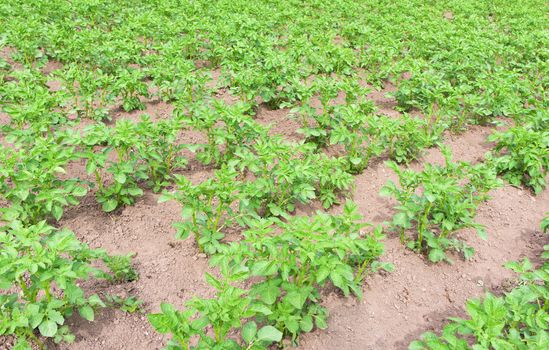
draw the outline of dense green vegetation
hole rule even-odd
[[[484,237],[485,229],[474,221],[477,206],[487,199],[489,191],[505,182],[541,193],[545,187],[549,164],[548,65],[547,3],[539,0],[351,1],[335,0],[291,1],[86,0],[29,0],[0,2],[0,93],[2,118],[0,152],[0,317],[0,335],[16,336],[18,350],[43,345],[43,337],[65,342],[75,339],[63,321],[75,312],[91,321],[97,308],[114,305],[131,312],[139,309],[139,300],[87,296],[76,281],[96,277],[118,283],[139,278],[131,265],[131,256],[110,256],[104,251],[90,249],[60,224],[65,211],[90,194],[104,211],[116,214],[121,207],[131,205],[147,191],[162,193],[161,200],[175,200],[182,205],[182,221],[174,223],[179,238],[195,237],[197,251],[206,253],[221,274],[204,276],[217,291],[215,298],[188,300],[183,311],[163,303],[161,313],[149,315],[150,322],[159,332],[173,335],[168,349],[265,349],[285,339],[295,343],[300,333],[326,328],[327,310],[320,305],[321,292],[329,283],[346,295],[362,296],[362,281],[374,270],[391,267],[380,262],[384,228],[367,229],[350,198],[355,177],[375,161],[384,160],[399,175],[400,187],[389,182],[382,192],[399,200],[397,211],[387,231],[397,231],[408,247],[427,256],[432,262],[449,261],[452,249],[470,258],[474,251],[452,235],[459,229],[473,227]],[[538,322],[546,320],[547,290],[537,289],[538,308],[531,302],[540,271],[533,273],[522,271],[530,282],[503,298],[489,296],[482,302],[471,302],[468,309],[515,308],[517,319],[502,311],[502,325],[513,345],[525,334],[535,344],[547,344],[547,332]],[[496,145],[481,163],[453,162],[445,148],[446,166],[428,164],[419,172],[406,168],[429,147],[438,147],[448,133],[461,133],[473,125],[506,126],[489,137]],[[290,110],[288,117],[299,123],[300,141],[289,141],[256,119],[260,108]],[[171,117],[157,120],[151,116],[113,119],[117,112],[142,111],[159,99],[175,106]],[[443,341],[430,334],[415,348],[444,348],[434,344],[454,342],[454,333],[467,327],[478,330],[472,321],[457,321],[446,330]],[[374,90],[389,91],[396,101],[400,118],[384,115],[367,95]],[[213,176],[200,183],[192,183],[184,174],[191,160],[213,170]],[[312,217],[294,215],[298,206],[317,202],[326,210],[338,205],[343,214],[319,213]],[[182,135],[189,130],[204,135],[204,143],[189,143]],[[240,239],[229,244],[224,238],[229,229],[240,232]],[[479,339],[479,349],[509,347]],[[87,176],[69,171],[72,164],[84,164]],[[95,261],[103,261],[106,271],[95,269]],[[233,98],[220,98],[218,93],[226,89]],[[457,350],[468,346],[456,340]]]

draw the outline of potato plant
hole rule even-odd
[[[549,132],[546,125],[536,125],[534,122],[529,124],[516,126],[504,132],[495,132],[488,139],[496,144],[495,150],[488,156],[499,174],[512,185],[517,186],[523,184],[532,190],[535,194],[539,194],[546,186],[546,177],[549,170]]]
[[[488,198],[488,191],[501,185],[494,170],[482,163],[474,166],[465,162],[453,163],[450,151],[445,148],[441,148],[445,159],[445,166],[426,164],[423,170],[418,172],[410,169],[402,169],[394,162],[386,163],[399,177],[400,188],[390,180],[386,184],[381,191],[381,195],[394,197],[400,204],[394,208],[398,211],[394,216],[390,227],[400,233],[401,242],[406,244],[410,249],[427,253],[430,261],[435,262],[443,261],[452,262],[445,252],[452,250],[462,253],[465,259],[470,259],[474,253],[474,249],[454,235],[457,230],[468,228],[474,228],[482,239],[486,239],[486,234],[484,226],[474,221],[476,211],[479,205]]]
[[[68,123],[68,117],[62,108],[67,100],[67,96],[63,91],[51,92],[47,85],[47,79],[38,71],[32,70],[13,71],[11,80],[4,83],[0,86],[0,95],[2,98],[2,111],[6,113],[9,117],[9,124],[3,127],[7,131],[11,134],[12,138],[32,143],[32,137],[39,136],[43,136],[51,131],[51,128]],[[21,136],[30,136],[29,138]]]
[[[330,282],[346,295],[353,294],[362,297],[361,281],[369,273],[379,268],[390,268],[378,261],[383,249],[381,229],[376,229],[371,233],[365,234],[361,231],[367,225],[362,223],[355,204],[347,202],[342,215],[334,216],[320,213],[313,217],[292,217],[286,224],[276,219],[262,219],[251,224],[249,229],[245,231],[243,241],[224,246],[220,252],[212,258],[211,262],[225,271],[241,271],[249,277],[260,277],[261,281],[254,282],[249,294],[270,312],[257,317],[258,321],[270,323],[294,340],[301,332],[310,332],[315,326],[322,329],[326,327],[327,310],[318,305],[320,288]]]
[[[132,68],[118,70],[116,79],[112,87],[112,93],[122,99],[122,107],[124,111],[129,112],[136,110],[141,110],[145,108],[145,104],[141,101],[140,97],[149,97],[148,87],[144,81],[144,75],[142,71]]]
[[[466,310],[469,318],[450,318],[451,322],[445,326],[439,336],[432,332],[425,333],[422,338],[411,343],[409,350],[453,349],[457,350],[474,349],[542,349],[549,345],[547,334],[549,330],[549,315],[546,307],[548,298],[549,274],[547,247],[542,256],[544,260],[543,266],[536,269],[528,259],[518,262],[508,263],[507,267],[520,274],[521,284],[502,296],[496,296],[488,292],[482,299],[472,299],[466,302]]]
[[[197,155],[199,160],[206,165],[211,164],[218,166],[225,164],[232,158],[237,148],[251,144],[253,140],[266,134],[267,130],[259,124],[248,114],[250,105],[242,103],[236,104],[231,106],[219,101],[214,101],[211,106],[207,104],[193,107],[190,112],[190,116],[186,116],[181,118],[184,123],[196,130],[204,132],[207,137],[207,143],[199,151]]]
[[[136,123],[126,120],[118,121],[113,128],[103,124],[96,124],[86,129],[82,135],[73,135],[72,142],[82,147],[86,164],[86,173],[94,175],[98,189],[96,196],[104,211],[110,212],[121,206],[134,204],[136,198],[144,194],[139,182],[145,182],[156,192],[171,184],[172,176],[174,171],[185,167],[187,160],[180,153],[187,145],[176,144],[176,138],[182,127],[181,122],[175,119],[153,123],[148,116],[144,116],[140,121]],[[112,175],[113,181],[110,185],[105,183],[104,174],[105,170]]]
[[[274,342],[281,341],[282,333],[273,326],[265,325],[260,328],[254,320],[247,321],[257,315],[270,312],[268,308],[263,307],[250,298],[248,291],[234,286],[231,282],[239,277],[235,275],[220,280],[206,273],[206,281],[218,291],[213,299],[195,298],[187,302],[185,309],[181,311],[177,310],[170,304],[165,303],[161,304],[161,312],[148,315],[149,322],[160,334],[170,334],[172,338],[166,348],[175,350],[206,349],[249,350],[265,350]],[[235,331],[240,333],[240,339],[233,339]],[[207,332],[207,327],[211,327],[213,331],[213,336]],[[193,339],[198,339],[195,346]]]
[[[110,88],[114,81],[114,76],[104,73],[100,68],[94,71],[74,64],[70,64],[62,69],[55,72],[53,77],[58,77],[63,83],[64,91],[69,95],[68,97],[72,104],[72,112],[76,113],[79,117],[97,120],[99,121],[109,119],[108,105],[113,102],[113,97],[110,93]]]
[[[43,221],[30,225],[17,221],[13,221],[0,229],[0,289],[4,291],[0,297],[0,335],[14,335],[17,339],[16,349],[31,349],[31,344],[44,348],[44,343],[38,336],[53,338],[56,343],[63,341],[73,342],[74,338],[64,321],[76,312],[83,318],[93,322],[96,308],[106,307],[103,301],[97,294],[87,296],[79,286],[80,281],[92,278],[105,278],[109,273],[96,269],[92,264],[99,259],[109,259],[105,251],[92,249],[79,241],[71,231],[64,229],[55,229]]]
[[[76,178],[65,178],[66,168],[70,162],[77,159],[77,154],[74,148],[69,147],[61,138],[47,137],[36,138],[33,147],[14,149],[0,146],[0,196],[9,202],[9,207],[0,208],[4,221],[18,220],[27,223],[34,224],[45,219],[54,219],[58,221],[63,214],[65,207],[78,204],[78,198],[83,196],[88,192],[86,183]]]
[[[175,192],[165,192],[159,201],[175,199],[182,205],[182,214],[184,221],[173,224],[177,231],[176,238],[185,239],[192,234],[200,252],[212,254],[220,249],[220,241],[224,236],[223,230],[236,223],[243,224],[246,216],[250,214],[244,204],[243,182],[238,179],[238,172],[227,167],[216,170],[215,177],[207,180],[197,185],[193,185],[186,177],[176,175],[175,180],[177,186]]]
[[[400,164],[408,164],[421,156],[424,149],[434,146],[441,138],[441,129],[431,129],[425,120],[413,117],[407,114],[403,114],[401,118],[395,119],[385,116],[377,116],[368,119],[369,132],[373,137],[377,139],[378,149],[387,150],[389,158]]]
[[[231,160],[230,165],[247,174],[253,175],[254,180],[249,182],[246,189],[247,201],[250,207],[260,214],[266,216],[278,216],[293,212],[298,203],[308,203],[316,198],[320,199],[324,207],[328,208],[337,203],[340,196],[345,194],[353,184],[353,178],[346,170],[346,159],[335,157],[330,157],[312,152],[316,146],[309,144],[300,144],[288,143],[280,137],[257,138],[251,148],[241,148],[235,152],[235,157]]]

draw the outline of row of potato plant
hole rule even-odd
[[[286,338],[295,343],[299,334],[311,331],[315,328],[326,329],[328,312],[320,303],[321,293],[328,282],[333,285],[346,296],[352,293],[362,298],[362,281],[366,275],[381,268],[390,269],[392,265],[378,262],[383,250],[381,227],[376,228],[367,233],[362,230],[367,224],[362,223],[355,204],[347,201],[341,215],[331,215],[320,212],[312,217],[296,216],[283,220],[274,217],[249,219],[241,241],[220,245],[217,252],[213,254],[210,263],[220,269],[221,279],[206,273],[206,281],[218,291],[213,299],[194,298],[186,303],[184,310],[180,311],[169,304],[162,304],[160,313],[149,315],[149,322],[161,333],[169,334],[173,337],[166,348],[170,349],[267,349],[270,344]]]
[[[193,234],[199,249],[211,255],[223,277],[205,276],[218,293],[216,299],[194,299],[182,313],[167,305],[151,319],[160,332],[174,334],[173,348],[263,348],[286,337],[294,341],[299,333],[326,326],[326,311],[318,304],[320,290],[328,280],[344,293],[360,293],[360,279],[378,263],[380,230],[361,236],[351,204],[345,206],[343,217],[320,215],[310,218],[290,218],[298,206],[319,199],[325,209],[335,205],[352,186],[352,174],[359,174],[376,158],[390,157],[401,186],[388,184],[382,192],[396,197],[400,204],[391,225],[411,248],[426,253],[432,261],[448,260],[447,250],[457,250],[469,258],[473,251],[454,236],[457,229],[471,227],[483,234],[482,226],[474,222],[475,211],[490,189],[500,185],[496,173],[515,186],[523,184],[539,194],[546,185],[549,147],[545,93],[547,62],[544,42],[546,21],[541,0],[484,2],[455,0],[428,3],[418,1],[386,3],[313,0],[305,4],[292,1],[218,1],[214,7],[207,1],[94,1],[32,0],[0,4],[3,29],[0,39],[0,98],[9,121],[0,128],[10,146],[0,145],[1,197],[9,204],[0,210],[7,223],[2,244],[2,258],[12,267],[13,251],[33,252],[16,243],[22,233],[44,224],[44,220],[59,221],[67,208],[74,205],[92,189],[103,210],[109,212],[134,203],[146,187],[158,192],[175,185],[162,199],[175,199],[183,205],[183,222],[175,224],[180,238]],[[515,125],[490,137],[497,145],[484,164],[453,163],[447,152],[445,166],[428,165],[419,173],[398,167],[420,157],[423,149],[439,143],[445,131],[462,132],[471,125],[499,125],[503,115]],[[4,325],[3,334],[18,334],[22,348],[39,333],[67,340],[71,338],[58,314],[39,311],[37,315]],[[306,142],[291,143],[274,136],[254,118],[260,108],[291,108]],[[113,111],[144,110],[153,98],[175,104],[174,117],[159,122],[118,120],[112,125]],[[128,256],[111,258],[98,254],[86,259],[55,250],[52,256],[77,264],[103,259],[118,281],[132,275]],[[403,114],[399,119],[379,114],[367,96],[371,88],[390,90]],[[195,185],[179,173],[187,166],[186,150],[196,152],[197,160],[216,169],[214,178]],[[64,318],[77,309],[87,319],[98,302],[82,304],[80,300],[61,305],[51,297],[53,305]],[[57,229],[48,229],[34,236],[32,247],[45,252],[56,246]],[[205,144],[185,145],[177,141],[186,128],[204,133]],[[4,287],[22,288],[30,282],[7,269]],[[225,244],[224,233],[238,225],[244,232],[242,242]],[[82,163],[91,179],[72,178],[66,174],[70,165]],[[227,89],[239,102],[233,105],[215,101],[219,89]],[[11,314],[26,306],[12,296],[1,310]],[[79,132],[70,130],[86,119],[100,121]],[[22,294],[34,304],[49,287],[40,286],[44,292]],[[69,247],[87,252],[85,245],[73,240]],[[294,259],[276,252],[278,248],[294,252]],[[123,308],[136,309],[132,302],[124,301]],[[50,63],[60,67],[48,73]],[[58,237],[72,236],[62,230]],[[426,117],[414,117],[419,110]]]

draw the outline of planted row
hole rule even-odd
[[[300,334],[317,328],[326,329],[328,312],[321,304],[321,293],[328,284],[333,285],[346,296],[352,293],[362,298],[362,281],[366,275],[381,268],[390,269],[391,265],[378,262],[383,250],[381,229],[377,228],[368,232],[362,232],[367,225],[361,222],[356,205],[348,201],[340,215],[331,215],[320,213],[312,217],[295,216],[285,221],[275,218],[254,220],[243,234],[243,240],[227,245],[223,245],[210,261],[212,265],[218,267],[222,277],[218,279],[208,273],[205,280],[218,291],[214,299],[195,298],[188,302],[183,311],[178,311],[168,304],[161,305],[161,313],[149,315],[150,323],[161,333],[167,333],[173,335],[167,349],[267,349],[270,344],[287,338],[294,344]]]

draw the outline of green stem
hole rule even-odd
[[[45,346],[43,342],[31,331],[28,334],[34,343],[38,346],[40,350],[44,350],[45,348]]]
[[[199,249],[199,251],[201,254],[204,250],[202,246],[199,241],[200,235],[199,237],[199,232],[197,227],[196,218],[196,212],[193,211],[192,218],[194,231],[193,233],[197,244]]]
[[[216,217],[212,229],[214,232],[217,232],[218,225],[220,220],[222,216],[222,208],[223,206],[221,202],[218,206],[216,213]]]
[[[101,191],[103,188],[103,184],[101,176],[98,169],[94,170],[96,181],[98,185],[99,190]]]
[[[36,300],[32,298],[32,297],[28,288],[25,281],[21,281],[20,280],[19,285],[21,288],[25,297],[33,302],[33,303],[37,301]]]
[[[369,261],[367,258],[361,265],[354,280],[354,282],[355,284],[362,280],[363,275],[369,262]]]
[[[303,282],[305,278],[305,273],[308,272],[310,265],[309,261],[307,261],[307,263],[304,268],[301,269],[299,277],[298,276],[297,286],[300,287],[303,285]]]
[[[51,282],[48,282],[48,283],[45,289],[44,290],[47,301],[50,302],[51,300],[51,290],[50,292],[51,286]]]
[[[427,220],[427,217],[431,209],[432,205],[432,203],[429,203],[423,216],[418,230],[418,247],[420,250],[422,246],[423,236],[423,232],[425,228]]]
[[[171,163],[173,150],[173,146],[171,143],[169,146],[167,159],[166,168],[167,168],[166,171],[168,176],[171,170]]]

